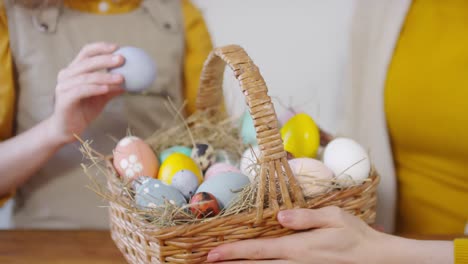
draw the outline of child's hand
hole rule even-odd
[[[101,112],[106,104],[113,98],[123,92],[121,86],[124,80],[122,75],[107,73],[107,69],[119,66],[125,62],[123,56],[111,54],[118,48],[117,45],[106,43],[93,43],[84,47],[70,65],[59,73],[55,96],[55,109],[50,121],[50,132],[62,143],[68,143],[74,141],[74,134],[80,135],[88,126]]]

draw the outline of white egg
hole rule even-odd
[[[113,54],[122,55],[125,59],[125,63],[121,66],[110,70],[111,73],[115,73],[123,75],[125,81],[124,85],[124,89],[130,92],[140,92],[148,88],[152,85],[156,78],[156,65],[151,56],[143,50],[139,48],[133,47],[122,47]]]
[[[350,185],[359,184],[369,177],[371,166],[369,157],[365,149],[359,144],[353,140],[346,138],[337,138],[332,141],[326,146],[323,157],[324,164],[334,172],[339,184],[345,187]]]
[[[243,174],[248,176],[250,181],[253,183],[260,169],[259,163],[260,155],[261,155],[260,150],[258,146],[253,146],[252,148],[248,148],[243,154],[240,161],[240,169]]]

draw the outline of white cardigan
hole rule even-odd
[[[395,45],[399,37],[400,30],[405,20],[407,12],[411,4],[411,0],[357,0],[354,13],[350,44],[350,61],[347,73],[347,82],[345,82],[345,92],[343,97],[342,108],[339,116],[340,134],[353,138],[368,148],[373,163],[381,176],[381,183],[378,189],[378,200],[377,223],[384,226],[386,232],[394,232],[396,201],[396,178],[384,111],[384,88],[389,64],[392,58]]]

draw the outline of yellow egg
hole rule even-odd
[[[316,157],[320,142],[320,137],[319,128],[311,117],[304,113],[299,113],[287,121],[281,129],[281,135],[284,143],[284,147],[286,151],[292,154],[295,158],[299,158],[304,157],[312,158]]]
[[[179,153],[174,153],[167,157],[166,160],[161,165],[159,170],[158,179],[167,184],[172,184],[172,180],[174,175],[178,172],[182,170],[188,170],[192,172],[197,176],[199,183],[203,182],[203,177],[200,169],[195,161],[183,154]]]

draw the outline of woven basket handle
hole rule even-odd
[[[263,218],[263,208],[268,207],[278,211],[281,204],[290,209],[296,206],[304,207],[305,203],[302,191],[293,175],[288,163],[279,130],[276,113],[270,98],[267,94],[268,90],[264,80],[260,73],[258,68],[243,49],[235,44],[214,49],[207,58],[202,71],[200,87],[197,99],[197,109],[217,111],[224,101],[222,88],[224,71],[226,64],[230,67],[239,83],[242,91],[245,96],[247,105],[254,122],[258,143],[261,153],[260,162],[261,168],[256,197],[257,215],[257,222]]]

